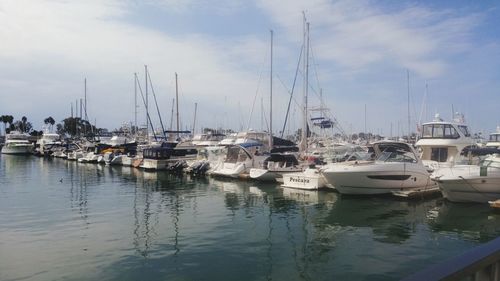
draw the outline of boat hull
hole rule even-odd
[[[430,180],[429,174],[423,165],[410,163],[406,164],[400,163],[389,163],[387,164],[348,165],[327,169],[323,173],[328,182],[334,186],[340,193],[344,194],[361,195],[384,194],[389,194],[396,191],[401,191],[411,189],[422,189],[435,187],[437,185]]]
[[[463,166],[436,171],[432,179],[437,182],[444,197],[450,201],[455,202],[465,202],[486,203],[489,201],[500,199],[500,171],[495,168],[488,168],[482,176],[480,166]]]
[[[4,145],[1,150],[1,154],[21,155],[26,155],[31,154],[33,150],[33,146],[31,145]]]
[[[321,173],[314,169],[308,169],[301,173],[289,173],[283,175],[283,182],[282,186],[284,187],[300,189],[312,190],[316,190],[327,187],[327,182]]]

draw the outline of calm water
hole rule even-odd
[[[456,255],[496,237],[500,232],[500,215],[481,205],[454,204],[438,199],[415,202],[398,201],[391,198],[363,198],[343,197],[333,192],[304,192],[248,182],[220,181],[209,178],[194,179],[161,173],[146,173],[133,168],[103,166],[37,158],[1,155],[0,160],[0,280],[367,280],[396,280],[434,263]]]

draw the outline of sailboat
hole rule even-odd
[[[282,152],[280,153],[272,153],[262,162],[262,166],[250,169],[249,173],[250,179],[261,181],[275,181],[282,178],[283,174],[293,172],[299,172],[303,170],[303,167],[299,165],[296,153]],[[272,66],[273,42],[273,32],[271,29],[271,50],[270,93],[270,123],[269,144],[272,149],[274,142],[272,131],[272,93],[273,85],[272,86],[273,79]]]
[[[327,187],[327,183],[324,177],[314,165],[311,165],[302,172],[296,172],[283,174],[283,182],[282,186],[285,187],[316,190],[322,188]],[[303,122],[301,140],[299,146],[300,151],[304,156],[307,150],[308,134],[308,89],[309,81],[308,83],[309,63],[309,24],[304,17],[304,50],[305,55],[303,58],[304,75],[303,96]]]

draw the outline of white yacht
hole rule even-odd
[[[469,202],[486,203],[489,201],[500,199],[500,155],[495,154],[487,157],[478,165],[462,165],[454,167],[446,167],[436,170],[431,177],[432,180],[438,183],[439,187],[445,198],[453,202]]]
[[[45,156],[50,155],[56,150],[62,146],[61,138],[59,134],[55,133],[50,133],[47,129],[43,134],[41,138],[36,142],[37,149],[40,154],[40,155]]]
[[[376,194],[385,194],[405,190],[416,189],[435,188],[435,183],[430,180],[430,173],[418,157],[413,147],[403,142],[382,141],[373,143],[373,149],[378,157],[374,162],[368,161],[361,162],[355,161],[340,165],[328,165],[322,172],[327,181],[337,189],[341,194],[357,194],[361,195]]]
[[[488,142],[486,143],[486,147],[500,148],[500,126],[497,126],[496,131],[490,134]]]
[[[244,175],[249,173],[251,168],[260,167],[262,166],[264,161],[269,155],[263,155],[263,144],[256,142],[250,142],[246,143],[242,143],[238,145],[228,146],[226,157],[224,163],[210,173],[211,175],[225,177],[237,178]]]
[[[473,146],[474,142],[462,115],[456,114],[452,122],[447,122],[440,118],[438,113],[435,118],[432,122],[424,123],[422,126],[422,130],[420,138],[415,144],[421,151],[420,158],[425,165],[435,169],[444,166],[448,166],[454,163],[460,163],[461,159],[462,161],[461,154],[465,147]]]
[[[273,153],[264,160],[262,167],[258,168],[250,168],[249,175],[251,179],[259,181],[276,181],[281,180],[284,174],[301,172],[306,168],[302,165],[300,165],[298,160],[295,154],[289,153]]]
[[[191,141],[194,146],[215,146],[219,144],[225,137],[225,135],[224,134],[212,133],[206,133],[202,134],[198,134],[194,136],[193,137]]]
[[[287,173],[282,175],[283,179],[282,187],[309,190],[316,190],[329,187],[331,188],[331,185],[328,184],[325,178],[321,172],[315,167],[309,167],[302,172],[292,173]]]
[[[24,155],[33,153],[34,145],[29,142],[27,134],[16,131],[13,131],[5,136],[5,143],[1,150],[1,154],[9,154]]]
[[[234,145],[228,146],[227,151],[226,158],[223,164],[219,165],[220,166],[209,173],[215,176],[236,178],[241,176],[245,176],[249,173],[251,168],[255,168],[262,167],[264,161],[269,155],[270,148],[269,141],[270,137],[269,133],[250,130],[248,131],[240,132],[235,136]]]
[[[224,156],[225,158],[227,148],[224,146],[208,146],[204,147],[197,148],[198,152],[195,160],[187,161],[187,166],[185,172],[198,175],[209,173],[217,168],[224,163]]]

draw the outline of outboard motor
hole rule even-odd
[[[210,166],[208,161],[204,161],[203,163],[202,161],[194,171],[195,174],[198,175],[205,175],[208,170],[209,170],[209,166]]]
[[[175,163],[175,164],[171,166],[169,170],[173,172],[178,173],[182,172],[182,171],[187,165],[185,160],[180,160]]]

